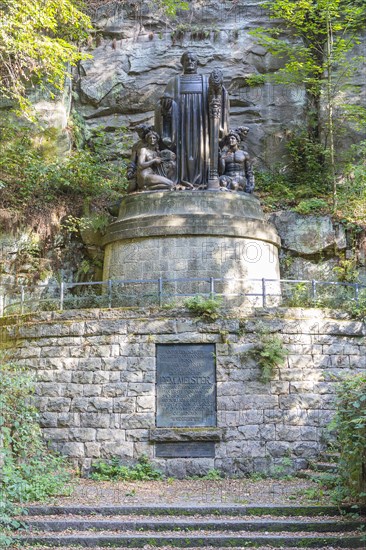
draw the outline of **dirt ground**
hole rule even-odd
[[[215,505],[277,505],[312,504],[329,504],[329,499],[316,483],[309,480],[293,478],[284,480],[268,479],[254,481],[250,479],[232,479],[212,480],[192,479],[178,480],[122,482],[111,481],[105,482],[98,482],[87,479],[77,479],[70,484],[71,495],[54,498],[50,503],[57,505],[69,506],[74,505],[96,506],[151,505],[200,505],[204,506]]]

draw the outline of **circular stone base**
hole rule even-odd
[[[123,198],[117,220],[109,226],[105,239],[104,280],[110,279],[135,280],[201,278],[206,281],[172,281],[164,284],[164,293],[182,295],[187,294],[210,293],[210,277],[226,281],[215,281],[215,292],[229,294],[247,293],[262,294],[262,278],[279,280],[278,250],[280,242],[274,226],[266,222],[258,200],[250,194],[238,193],[198,191],[167,192],[152,192],[130,195]],[[278,285],[271,282],[266,290],[269,295],[278,293]],[[252,296],[251,303],[258,305],[263,301]],[[150,290],[144,285],[144,291],[157,291],[152,282]]]

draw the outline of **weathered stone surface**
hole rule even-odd
[[[62,444],[59,448],[61,453],[72,458],[74,458],[83,459],[85,455],[84,451],[84,447],[83,443],[77,442],[69,442]]]
[[[346,248],[346,237],[345,232],[341,225],[334,223],[330,216],[305,216],[289,211],[280,211],[270,215],[270,220],[275,226],[281,238],[283,248],[304,255],[309,255],[320,254],[329,249],[336,249],[341,250]]]
[[[302,280],[335,281],[335,277],[334,268],[338,263],[336,258],[332,258],[328,260],[322,258],[317,261],[299,257],[293,257],[283,254],[283,261],[281,263],[281,278],[287,279]]]
[[[82,427],[87,427],[100,428],[109,427],[110,423],[110,414],[93,413],[80,413],[80,423]]]
[[[73,428],[71,429],[70,430],[70,439],[74,441],[82,441],[80,442],[89,441],[94,441],[96,438],[96,430],[91,428]]]
[[[100,454],[101,444],[96,442],[86,442],[85,445],[85,457],[88,458],[99,458]]]
[[[174,281],[163,284],[162,299],[171,294],[206,293],[210,291],[210,277],[225,278],[224,282],[216,283],[216,291],[236,294],[243,292],[251,294],[250,303],[256,304],[259,299],[254,296],[261,293],[260,277],[277,280],[279,276],[278,251],[279,239],[272,225],[266,222],[258,201],[254,196],[245,194],[220,194],[197,190],[194,194],[151,192],[140,195],[131,194],[123,198],[117,220],[110,225],[104,239],[105,246],[104,279],[146,279],[154,281],[144,288],[152,294],[151,301],[158,304],[158,279],[182,279],[188,273],[198,281]],[[154,333],[154,325],[163,322],[154,320],[149,323],[140,323],[135,330],[135,334]],[[160,332],[176,333],[178,329],[176,325],[165,322]],[[136,294],[137,300],[141,287],[129,283],[127,290],[129,294]],[[274,291],[268,288],[267,294],[278,293],[278,289]],[[229,321],[226,330],[233,331]],[[214,323],[211,332],[216,332]],[[205,326],[205,334],[210,330]]]
[[[223,430],[219,428],[156,428],[150,430],[150,440],[154,442],[195,441],[220,441],[222,438]]]
[[[246,79],[248,75],[278,70],[279,60],[265,52],[249,34],[251,29],[269,22],[259,2],[252,2],[249,6],[245,0],[240,0],[235,6],[214,2],[190,2],[188,11],[179,13],[178,20],[167,23],[166,18],[155,5],[153,10],[145,9],[141,19],[137,18],[134,3],[125,3],[106,15],[107,9],[101,6],[95,14],[95,24],[103,38],[92,50],[93,59],[81,62],[76,89],[79,98],[75,106],[85,119],[87,139],[93,135],[101,126],[116,134],[123,125],[132,128],[141,122],[151,122],[156,102],[161,95],[168,79],[180,72],[179,60],[185,48],[193,49],[198,53],[201,70],[207,74],[219,64],[222,69],[231,100],[231,115],[233,127],[244,123],[250,126],[249,148],[257,155],[266,147],[268,151],[264,160],[269,161],[276,152],[278,156],[284,147],[285,133],[290,121],[298,120],[304,104],[304,90],[270,85],[251,88],[247,86]],[[192,22],[210,31],[210,37],[198,40],[192,36]],[[183,38],[178,41],[173,29],[178,23],[187,27]],[[110,152],[111,156],[120,154],[118,139]]]

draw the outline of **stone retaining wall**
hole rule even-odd
[[[335,376],[364,371],[366,360],[365,324],[341,318],[331,318],[322,311],[297,309],[243,312],[235,318],[221,319],[213,323],[206,323],[191,317],[184,310],[164,312],[151,311],[148,315],[138,311],[117,309],[56,312],[13,318],[3,318],[0,323],[1,341],[14,359],[36,371],[38,377],[37,398],[43,430],[52,447],[71,457],[76,464],[87,470],[94,459],[118,454],[129,463],[145,452],[168,474],[179,476],[201,473],[215,467],[229,474],[299,469],[320,452],[324,445],[324,432],[334,413]],[[155,347],[157,343],[214,343],[216,347],[217,389],[217,422],[215,459],[197,458],[154,459],[155,423]],[[289,354],[283,366],[277,369],[273,380],[265,385],[259,381],[259,368],[254,356],[246,353],[262,340],[259,331],[264,328],[280,336]]]

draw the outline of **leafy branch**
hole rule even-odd
[[[58,91],[63,89],[66,76],[70,73],[69,68],[77,63],[81,59],[89,57],[79,51],[77,43],[86,39],[88,32],[91,28],[91,22],[88,16],[81,11],[73,0],[49,0],[45,3],[41,0],[2,0],[0,7],[0,94],[16,103],[20,112],[33,119],[31,104],[27,96],[29,89],[36,86],[48,91],[51,97]]]

